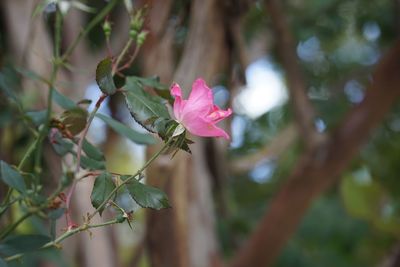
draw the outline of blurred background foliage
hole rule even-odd
[[[400,228],[400,182],[399,177],[400,169],[400,111],[398,106],[388,115],[382,126],[375,130],[372,137],[359,156],[355,158],[340,183],[313,204],[294,237],[289,243],[275,266],[377,266],[390,251],[394,243],[398,241]],[[396,1],[363,1],[308,0],[304,1],[285,1],[285,10],[297,41],[297,51],[309,86],[309,96],[317,110],[320,119],[316,123],[320,131],[328,131],[334,128],[349,108],[362,100],[365,88],[370,79],[371,70],[380,57],[398,36],[399,26],[396,21],[399,15],[394,7]],[[299,145],[295,143],[277,159],[273,159],[262,162],[246,174],[236,175],[230,178],[229,208],[234,215],[220,220],[218,225],[222,246],[227,256],[234,252],[235,245],[250,233],[271,198],[292,168],[294,163],[300,152]],[[280,130],[290,123],[292,119],[287,102],[253,119],[238,114],[233,120],[240,120],[244,126],[240,128],[242,136],[239,143],[230,149],[230,156],[234,158],[266,146]],[[247,14],[244,34],[248,40],[265,31],[265,25],[269,25],[268,12],[256,4]],[[267,55],[279,73],[281,68],[275,56],[276,52],[272,51]]]

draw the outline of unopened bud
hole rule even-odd
[[[105,21],[102,27],[103,27],[103,29],[104,33],[107,38],[111,35],[111,25],[109,21]]]
[[[126,220],[126,216],[123,215],[125,214],[120,213],[122,214],[118,214],[116,218],[117,223],[121,223],[125,221]]]
[[[130,39],[131,38],[134,40],[136,40],[137,36],[138,38],[138,34],[137,30],[133,29],[132,28],[129,32]]]
[[[141,32],[140,32],[137,38],[137,45],[139,46],[143,45],[144,42],[148,33],[147,31],[143,31]]]
[[[137,12],[132,19],[130,23],[130,28],[133,30],[140,31],[143,25],[144,21],[144,19],[142,17],[142,12]]]

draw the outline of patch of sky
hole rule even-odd
[[[257,164],[254,169],[250,172],[250,179],[255,182],[260,184],[268,182],[272,178],[276,165],[274,161],[272,160],[266,160]]]
[[[376,22],[372,21],[367,21],[363,26],[362,32],[365,39],[371,42],[377,41],[379,38],[381,34],[381,31],[379,26]]]
[[[321,51],[320,43],[319,39],[315,36],[313,36],[303,42],[300,42],[297,47],[297,55],[304,61],[309,62],[313,62],[320,61],[324,60],[324,54],[322,50]]]
[[[326,129],[326,125],[324,121],[322,119],[318,118],[317,118],[314,123],[317,131],[320,132],[324,132]]]
[[[300,59],[308,63],[313,63],[309,65],[312,69],[313,73],[317,75],[321,73],[329,71],[329,63],[326,59],[325,53],[321,50],[320,40],[316,36],[312,36],[306,40],[299,43],[297,47],[297,54]]]
[[[286,87],[282,75],[274,66],[269,58],[264,57],[255,61],[249,65],[245,72],[247,83],[238,95],[234,100],[233,105],[234,110],[236,113],[245,115],[253,119],[255,119],[259,117],[272,109],[285,103],[288,99]]]
[[[233,148],[238,148],[242,146],[244,141],[244,134],[248,125],[248,123],[247,119],[242,116],[238,115],[235,115],[232,120],[231,125],[231,140],[230,147]]]
[[[223,86],[219,85],[214,87],[213,86],[214,103],[221,108],[226,109],[228,105],[230,95],[228,90]]]
[[[345,84],[344,89],[345,94],[348,100],[353,103],[359,103],[363,100],[364,96],[364,86],[357,81],[355,80],[350,80]]]

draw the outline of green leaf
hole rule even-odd
[[[76,108],[69,109],[63,112],[61,116],[61,121],[65,126],[66,128],[72,135],[76,135],[80,133],[86,126],[87,122],[88,112],[85,110],[80,108],[74,107]]]
[[[57,220],[57,219],[61,218],[61,217],[65,212],[65,208],[57,208],[59,209],[51,210],[48,214],[49,219],[53,220]]]
[[[26,193],[26,187],[25,182],[21,174],[14,169],[5,162],[4,161],[0,161],[0,177],[3,181],[6,184],[12,188],[15,189],[21,193]]]
[[[7,263],[5,262],[6,261],[1,258],[0,259],[0,267],[8,267]]]
[[[350,175],[346,175],[342,180],[340,186],[341,193],[345,207],[350,214],[356,217],[366,219],[373,219],[379,216],[380,212],[380,206],[383,202],[386,196],[384,191],[380,184],[373,180],[365,170],[363,169],[354,172]]]
[[[104,161],[104,158],[105,160],[103,153],[100,151],[101,150],[90,143],[85,139],[84,139],[82,148],[85,153],[88,157],[98,161]]]
[[[170,93],[169,88],[169,87],[165,85],[160,83],[159,78],[158,76],[148,77],[147,78],[134,76],[130,76],[129,78],[132,78],[139,82],[144,86],[147,86],[153,88],[158,95],[167,100],[171,102],[173,101],[173,99]]]
[[[41,76],[35,72],[27,69],[17,67],[16,70],[18,72],[24,76],[32,80],[40,81],[46,83],[48,83],[45,78]]]
[[[45,0],[41,2],[36,5],[36,7],[32,13],[32,18],[35,18],[38,14],[42,13],[48,4],[48,2],[49,1]]]
[[[134,213],[142,208],[137,203],[132,197],[126,187],[126,185],[118,190],[118,193],[114,200],[118,207],[122,208],[124,212],[129,213]],[[122,175],[116,179],[124,180],[132,176],[128,175]],[[120,183],[120,181],[119,180],[115,183]]]
[[[112,62],[110,58],[106,58],[99,62],[96,69],[96,81],[100,89],[104,94],[111,95],[115,93],[117,88],[115,86],[112,74]]]
[[[32,121],[35,126],[38,126],[44,124],[47,118],[47,110],[43,110],[39,111],[34,111],[26,112],[26,116]]]
[[[26,235],[19,235],[11,237],[5,240],[3,244],[6,249],[2,252],[5,254],[11,254],[24,253],[37,250],[47,243],[51,241],[50,237],[44,235],[34,234],[30,234]]]
[[[106,168],[105,162],[103,161],[98,161],[94,159],[89,158],[85,156],[81,156],[81,160],[80,164],[82,168],[92,170],[105,170]]]
[[[166,123],[171,120],[171,118],[165,105],[165,100],[157,96],[150,94],[143,90],[142,85],[134,78],[128,78],[125,88],[128,90],[124,93],[126,102],[131,114],[135,120],[150,132],[158,133],[162,138],[165,134],[166,128]]]
[[[115,188],[115,185],[112,180],[112,176],[111,174],[107,172],[102,172],[96,179],[92,190],[91,197],[91,202],[93,206],[93,207],[97,209],[106,199],[109,195]],[[99,210],[99,214],[101,215],[103,210],[104,210],[104,206]]]
[[[51,144],[53,148],[58,155],[63,156],[72,151],[73,145],[73,143],[67,139],[61,137],[63,136],[61,134],[58,130],[51,138]]]
[[[156,141],[154,137],[148,134],[146,134],[140,133],[125,125],[109,117],[102,114],[96,114],[96,116],[102,120],[109,126],[118,133],[123,136],[138,144],[142,144],[147,145],[154,144]]]
[[[55,89],[53,89],[53,93],[52,98],[58,105],[67,110],[77,108],[77,107],[76,103],[64,95],[59,92]]]
[[[136,80],[143,84],[144,86],[148,86],[157,89],[167,90],[168,88],[166,85],[162,84],[159,82],[159,78],[158,76],[148,77],[147,78],[135,76],[128,77]]]
[[[91,7],[84,4],[78,1],[71,1],[71,5],[77,9],[78,9],[85,12],[90,13],[95,13],[97,12],[96,8]]]
[[[134,179],[125,185],[134,200],[142,207],[146,208],[150,208],[158,210],[165,208],[169,208],[170,207],[168,199],[165,193],[157,188],[146,185],[141,183],[135,179]]]
[[[16,93],[16,89],[18,85],[17,80],[17,74],[13,68],[6,68],[0,72],[0,88],[8,98],[12,99],[22,110],[22,104],[19,98]]]

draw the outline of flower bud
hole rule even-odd
[[[117,215],[116,219],[117,223],[121,223],[125,221],[126,220],[126,216],[123,216],[125,215],[121,213]]]
[[[129,32],[130,39],[131,38],[134,40],[136,40],[138,36],[138,34],[137,30],[133,29],[132,28]]]
[[[143,45],[144,42],[148,33],[147,31],[143,31],[141,32],[140,32],[137,38],[137,45],[139,46]]]
[[[105,35],[108,39],[109,38],[111,34],[111,25],[109,21],[105,21],[102,27]]]
[[[143,17],[142,16],[142,12],[138,11],[131,20],[130,25],[131,30],[133,30],[140,31],[143,25],[144,21]]]

